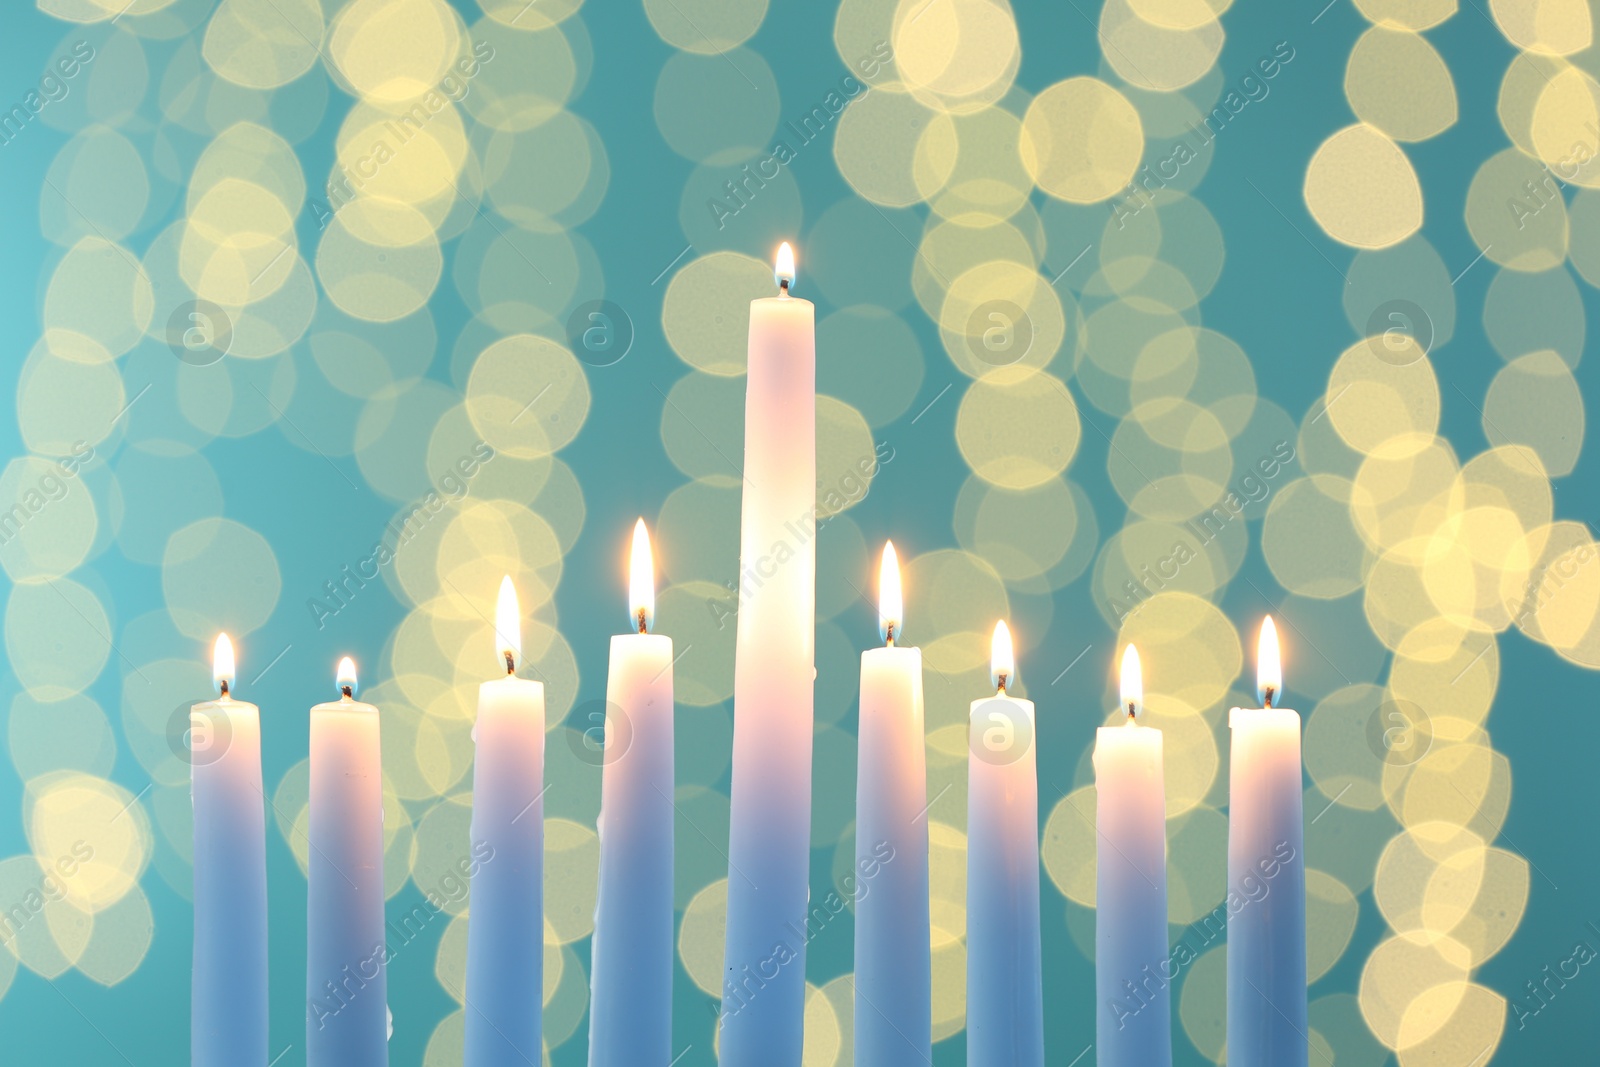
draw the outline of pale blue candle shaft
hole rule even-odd
[[[348,700],[314,706],[310,719],[310,758],[307,997],[307,1067],[384,1067],[388,1063],[381,763],[378,710],[371,705]]]
[[[470,887],[465,999],[464,1067],[538,1067],[542,1062],[542,1021],[544,932],[543,905],[543,816],[545,711],[543,683],[508,676],[482,685],[476,722],[471,842],[461,842],[464,857],[470,852],[477,865]]]
[[[719,1055],[720,1067],[801,1067],[803,1046],[806,937],[809,895],[811,774],[813,737],[816,496],[814,305],[786,296],[752,301],[745,421],[746,444],[741,519],[740,590],[737,615],[734,696],[735,715],[730,795],[729,880]]]
[[[916,648],[887,647],[867,650],[862,656],[858,740],[856,862],[842,891],[855,899],[854,1062],[875,1067],[924,1067],[931,1062],[931,967],[924,719],[921,654]]]
[[[1308,1033],[1304,835],[1299,715],[1290,709],[1232,710],[1227,896],[1240,902],[1237,910],[1230,905],[1227,938],[1227,1042],[1229,1067],[1306,1067],[1309,1058]]]
[[[191,712],[192,794],[194,813],[194,950],[191,1007],[191,1064],[195,1067],[264,1067],[268,1057],[267,919],[264,800],[260,754],[259,711],[254,704],[225,699],[195,705]]]
[[[1166,861],[1163,739],[1160,731],[1139,724],[1099,728],[1093,758],[1096,789],[1097,868],[1095,965],[1096,969],[1096,1060],[1098,1067],[1171,1067],[1171,986],[1177,975],[1169,953]]]
[[[665,636],[635,633],[612,637],[607,690],[608,705],[599,830],[600,858],[595,928],[591,946],[592,970],[588,1060],[590,1067],[666,1067],[672,1058],[672,985],[674,970],[673,844],[674,838],[674,728],[672,642]]]
[[[1032,702],[997,696],[973,704],[970,722],[967,929],[967,1067],[1044,1067],[1037,774]]]

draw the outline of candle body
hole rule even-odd
[[[1308,1018],[1306,964],[1306,922],[1300,717],[1291,709],[1231,709],[1231,739],[1228,872],[1227,1037],[1229,1067],[1304,1067],[1308,1062]]]
[[[719,1056],[722,1067],[800,1067],[802,1050],[813,728],[816,486],[814,310],[810,302],[784,296],[752,301],[745,424],[746,444],[741,519],[740,597],[737,615],[727,920]]]
[[[967,1067],[1044,1067],[1037,778],[1033,703],[1001,695],[974,703],[971,707],[969,749],[967,944]]]
[[[1099,728],[1093,758],[1097,803],[1096,982],[1096,1045],[1098,1067],[1171,1067],[1171,1008],[1172,973],[1167,935],[1166,847],[1162,733],[1138,724]]]
[[[191,1063],[196,1067],[264,1067],[268,1053],[267,922],[264,797],[262,779],[259,713],[256,705],[224,698],[195,705],[191,710],[191,764],[194,819],[194,950],[191,1007]]]
[[[667,1064],[671,1059],[671,991],[674,969],[673,845],[674,837],[674,725],[672,643],[666,636],[638,633],[612,637],[607,688],[607,722],[599,829],[600,865],[594,936],[591,947],[592,969],[588,1067],[634,1067],[641,1064]]]
[[[922,1067],[931,1062],[931,977],[924,715],[921,654],[917,648],[887,647],[865,650],[861,664],[856,827],[856,866],[851,875],[855,894],[854,1062],[879,1067]]]
[[[379,716],[376,707],[348,699],[314,706],[310,716],[309,864],[308,885],[307,1067],[381,1067],[387,1063],[386,963],[383,870],[383,822]]]
[[[544,686],[539,682],[509,676],[482,684],[474,729],[475,749],[470,849],[477,866],[470,883],[465,1000],[464,1064],[468,1067],[504,1067],[541,1062],[544,940],[543,897],[543,774],[545,731]]]

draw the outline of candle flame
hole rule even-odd
[[[1281,695],[1282,677],[1279,642],[1275,625],[1271,616],[1266,616],[1261,627],[1258,646],[1257,686],[1259,698],[1266,709],[1272,707],[1276,698]]]
[[[630,614],[633,624],[640,633],[647,633],[654,619],[655,603],[654,572],[652,548],[646,526],[641,517],[634,527],[631,547],[629,573],[629,598]]]
[[[903,629],[903,601],[901,576],[897,554],[892,542],[886,542],[880,567],[879,606],[880,637],[889,645],[893,645]]]
[[[795,260],[793,249],[788,242],[782,242],[776,256],[774,277],[781,290],[787,292],[793,285],[796,277]]]
[[[1007,624],[1002,620],[996,623],[991,645],[991,680],[999,692],[1004,693],[1008,686],[1015,683],[1015,658],[1012,637]]]
[[[345,656],[340,659],[337,666],[336,679],[337,684],[345,696],[352,697],[357,688],[357,673],[355,663],[351,657]]]
[[[1122,703],[1126,709],[1129,723],[1135,722],[1138,716],[1143,710],[1143,700],[1144,692],[1141,662],[1135,646],[1131,644],[1125,648],[1121,663],[1120,693]]]
[[[236,669],[234,648],[230,639],[226,633],[219,633],[214,644],[213,657],[213,680],[220,693],[224,696],[228,695],[235,680]]]
[[[495,628],[496,657],[503,660],[508,674],[515,673],[515,665],[521,654],[521,625],[519,604],[515,588],[509,575],[503,577],[497,601]]]

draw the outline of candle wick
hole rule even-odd
[[[1004,695],[1006,690],[1008,675],[1000,672],[997,676],[997,695]]]
[[[349,685],[343,685],[341,688],[342,699],[347,700],[351,700],[353,697],[353,688]]]
[[[789,291],[790,283],[788,279],[780,279],[779,283],[780,291],[780,295],[785,296],[789,295]]]
[[[895,625],[892,621],[885,624],[885,633],[886,647],[894,647],[895,643]]]
[[[1264,689],[1263,703],[1264,701],[1264,709],[1271,709],[1273,706],[1273,701],[1276,691],[1274,686],[1266,686]]]
[[[648,632],[647,621],[647,614],[645,609],[642,607],[638,609],[636,616],[637,622],[637,633],[644,634]]]
[[[505,663],[508,675],[515,675],[515,665],[513,653],[508,650],[504,654]]]
[[[229,682],[225,679],[219,680],[220,698],[224,699],[228,698],[230,693],[230,687]]]
[[[1132,722],[1136,721],[1137,715],[1137,706],[1135,702],[1129,701],[1127,704],[1127,715],[1128,721]]]

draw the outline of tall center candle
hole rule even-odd
[[[654,617],[653,567],[648,534],[641,518],[635,526],[630,557],[630,618],[634,632],[613,636],[610,648],[600,822],[600,864],[595,926],[591,947],[592,969],[588,1067],[635,1067],[642,1064],[667,1064],[671,1059],[671,991],[674,968],[673,842],[674,838],[674,708],[673,645],[670,638],[648,632]]]
[[[375,706],[355,701],[356,677],[354,662],[346,656],[337,667],[342,699],[314,706],[310,713],[310,757],[307,990],[308,1000],[306,1061],[309,1067],[385,1067],[387,1061],[386,963],[383,870],[383,821],[379,715]]]
[[[1137,721],[1143,705],[1142,671],[1135,647],[1128,645],[1121,664],[1121,698],[1126,717],[1117,725],[1098,728],[1093,758],[1097,804],[1096,981],[1096,1045],[1098,1067],[1171,1067],[1171,979],[1167,934],[1167,901],[1163,733]]]
[[[1306,1067],[1308,1060],[1307,948],[1300,718],[1295,711],[1275,706],[1283,690],[1276,629],[1269,616],[1262,624],[1258,656],[1258,686],[1262,709],[1231,709],[1228,891],[1245,902],[1229,915],[1227,941],[1227,1045],[1229,1067]]]
[[[1006,687],[1015,685],[1015,663],[1010,631],[1002,621],[996,627],[992,644],[991,673],[997,696],[974,702],[970,709],[967,899],[967,1067],[1044,1067],[1037,772],[1034,704],[1008,695]]]
[[[543,684],[514,675],[521,650],[521,619],[515,590],[508,575],[502,581],[497,603],[495,633],[497,658],[503,665],[503,676],[481,684],[474,732],[475,749],[469,868],[474,869],[470,880],[466,967],[464,1067],[495,1067],[541,1063],[544,933],[542,900],[545,703]]]
[[[931,967],[923,682],[920,650],[901,645],[903,611],[898,561],[892,544],[885,544],[880,574],[880,633],[886,645],[862,653],[860,681],[855,867],[851,874],[855,903],[854,1062],[879,1067],[922,1067],[931,1061]]]
[[[215,640],[212,671],[220,697],[192,706],[190,732],[194,844],[194,948],[191,1005],[191,1062],[194,1067],[264,1067],[268,1053],[267,922],[264,795],[262,784],[260,721],[258,706],[231,697],[235,670],[232,643],[224,633]]]
[[[740,587],[736,634],[728,896],[719,1056],[722,1067],[799,1067],[802,1055],[808,891],[814,679],[816,482],[814,307],[789,293],[794,279],[792,251],[783,245],[776,270],[779,296],[752,301],[749,337],[741,530]]]

